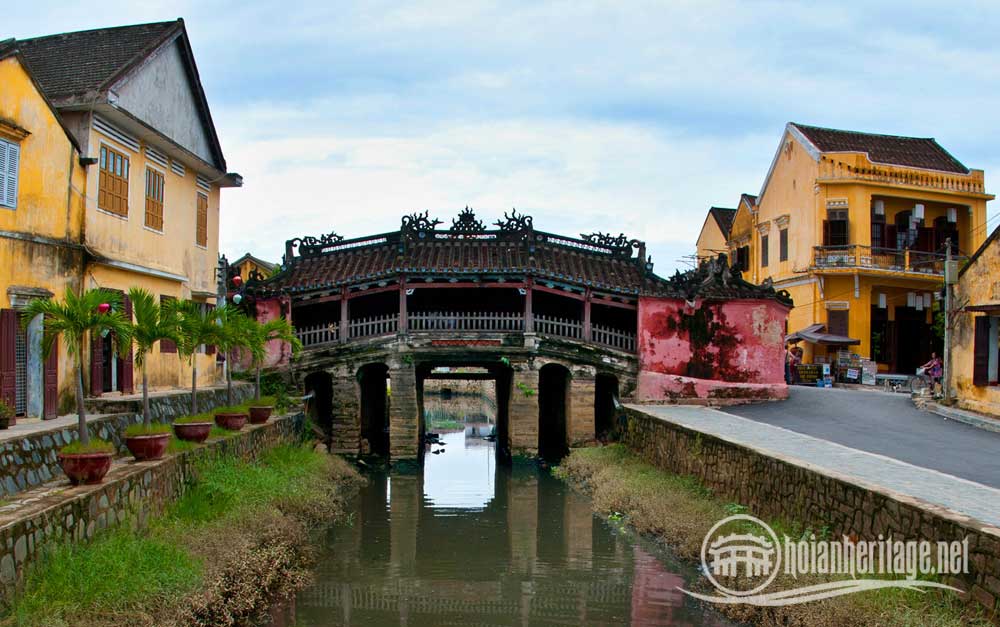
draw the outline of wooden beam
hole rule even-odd
[[[349,336],[349,309],[348,288],[344,286],[341,301],[339,336],[340,343],[344,343],[348,342]]]
[[[409,288],[414,289],[443,289],[466,288],[503,288],[518,289],[526,287],[524,282],[514,282],[492,283],[463,281],[465,282],[447,283],[428,283],[414,282],[409,284]]]
[[[533,285],[533,281],[529,276],[526,281],[525,292],[524,326],[524,331],[527,333],[534,333],[533,314],[533,303],[532,299]]]
[[[399,312],[398,333],[404,333],[408,331],[407,289],[407,285],[405,276],[400,276],[398,287],[399,293]]]
[[[546,287],[535,284],[532,290],[554,294],[578,300],[584,300],[586,296],[574,292],[570,292],[560,289]]]
[[[593,299],[591,304],[596,305],[621,308],[629,310],[637,310],[637,305],[635,304],[618,302],[616,301],[608,301]]]
[[[583,323],[583,340],[588,342],[592,340],[591,311],[591,303],[592,293],[590,289],[588,288],[585,294],[584,302]]]
[[[352,292],[346,292],[346,298],[351,299],[390,291],[394,291],[398,289],[398,283],[381,287],[369,288],[369,289]]]

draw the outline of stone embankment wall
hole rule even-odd
[[[189,484],[197,462],[208,457],[228,454],[247,460],[255,459],[278,443],[296,438],[304,428],[304,416],[300,413],[274,418],[263,426],[250,425],[236,435],[157,461],[117,463],[101,485],[71,487],[67,483],[52,487],[43,487],[24,494],[17,503],[0,508],[0,587],[7,599],[23,581],[26,568],[37,559],[47,545],[64,541],[87,542],[106,529],[125,524],[140,527],[183,494]]]
[[[828,527],[834,537],[848,536],[868,540],[891,536],[901,540],[960,541],[969,538],[969,573],[959,578],[952,578],[942,581],[968,591],[967,599],[982,606],[995,620],[1000,610],[1000,530],[971,518],[905,497],[878,492],[807,467],[800,466],[718,438],[658,419],[633,409],[628,409],[628,426],[623,443],[648,462],[671,473],[696,477],[718,497],[744,505],[761,518],[801,522],[815,529]]]
[[[0,442],[0,497],[9,497],[63,476],[57,457],[58,451],[65,445],[77,439],[76,422],[70,424],[60,421],[59,425],[18,438],[10,437]],[[86,402],[90,415],[107,414],[88,420],[88,428],[92,438],[99,438],[113,443],[119,455],[128,454],[123,434],[127,427],[142,421],[142,400],[91,399]],[[153,420],[157,422],[170,422],[189,413],[190,393],[178,392],[151,397],[150,404]],[[199,411],[207,411],[225,405],[227,399],[225,387],[199,391]],[[237,403],[243,403],[253,396],[253,386],[245,383],[234,384],[234,396]],[[0,437],[14,433],[0,431]]]

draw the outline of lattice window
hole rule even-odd
[[[98,208],[120,216],[127,217],[128,213],[128,192],[129,158],[122,154],[102,144],[100,151],[100,170],[98,200]]]
[[[196,235],[196,244],[203,247],[207,247],[208,237],[207,231],[208,227],[208,198],[205,194],[197,193],[197,212]]]
[[[164,175],[157,171],[152,169],[146,169],[146,176],[145,203],[145,226],[158,231],[163,231]]]
[[[15,413],[21,417],[26,414],[27,396],[27,331],[18,323],[15,338]]]

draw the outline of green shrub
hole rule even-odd
[[[248,403],[248,407],[275,407],[276,405],[275,399],[272,397],[265,396],[258,400],[253,400]]]
[[[116,449],[114,445],[110,442],[98,439],[92,439],[89,443],[85,445],[77,441],[68,444],[60,449],[60,453],[67,454],[82,454],[105,453],[114,453]]]
[[[208,413],[200,413],[200,414],[184,416],[173,420],[174,424],[210,423],[214,422],[214,417]]]
[[[170,424],[158,423],[153,423],[148,426],[141,423],[135,424],[128,426],[123,434],[127,437],[141,436],[148,435],[155,435],[171,433],[172,430]]]
[[[15,417],[15,410],[0,399],[0,420],[9,420]]]

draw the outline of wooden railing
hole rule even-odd
[[[592,325],[592,338],[593,342],[628,352],[635,352],[636,346],[636,334],[598,325]]]
[[[977,171],[966,174],[911,170],[898,170],[879,166],[855,167],[823,156],[820,165],[819,180],[851,179],[898,185],[905,185],[963,193],[984,193],[984,183],[981,172]]]
[[[296,335],[304,347],[314,346],[324,344],[337,342],[339,339],[339,325],[335,323],[328,323],[318,325],[308,326],[296,329]]]
[[[388,315],[366,317],[352,320],[349,323],[349,338],[353,339],[360,338],[394,334],[398,329],[399,318],[397,314],[386,314]]]
[[[487,332],[496,331],[504,332],[515,331],[522,331],[524,327],[524,317],[522,313],[498,312],[409,312],[408,317],[408,330],[413,331],[483,331]]]
[[[545,335],[551,335],[574,339],[583,339],[584,326],[582,321],[564,318],[535,315],[533,319],[535,332]]]
[[[883,248],[877,248],[861,245],[847,245],[843,246],[814,246],[813,266],[817,268],[869,268],[943,276],[946,256],[941,253]],[[966,257],[954,255],[953,259],[960,261]]]

